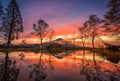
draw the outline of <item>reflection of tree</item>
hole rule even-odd
[[[25,56],[23,53],[19,54],[18,57],[22,60],[24,60]]]
[[[49,66],[52,71],[55,69],[55,68],[52,63],[52,62],[51,58],[52,60],[51,55],[53,54],[49,54]]]
[[[32,79],[33,77],[34,81],[40,81],[44,80],[47,76],[47,70],[48,70],[46,66],[45,65],[44,61],[42,59],[42,51],[38,62],[39,63],[35,63],[31,65],[29,65],[30,70],[31,69],[29,78]]]
[[[73,51],[75,51],[75,47],[76,39],[75,32],[73,35]]]
[[[68,41],[66,39],[65,44],[65,50],[66,56],[68,53],[67,54],[68,51]]]
[[[114,52],[114,53],[111,54],[110,52],[110,55],[106,55],[106,59],[113,63],[119,63],[120,59],[120,55]]]
[[[105,50],[102,52],[98,54],[102,57],[103,57],[113,63],[119,63],[120,59],[120,55],[118,51],[113,51]]]
[[[94,52],[93,55],[93,61],[87,60],[85,56],[85,51],[83,50],[82,67],[81,65],[80,73],[81,75],[85,75],[87,81],[119,81],[119,74],[111,72],[105,71],[103,71],[100,64],[102,63],[96,61],[95,54]]]
[[[0,66],[0,81],[17,81],[18,73],[19,75],[19,70],[16,65],[16,60],[13,60],[13,61],[9,58],[8,53],[7,51],[6,54],[5,61],[2,60]]]
[[[63,52],[63,46],[60,44],[53,42],[49,44],[46,48],[46,50],[52,54],[55,54]]]
[[[76,68],[77,67],[76,62],[76,55],[74,49],[73,52],[74,55],[73,60],[73,67]]]
[[[10,43],[11,45],[12,40],[17,39],[19,38],[19,34],[22,33],[23,33],[23,23],[20,11],[19,12],[19,7],[16,0],[10,0],[10,2],[7,8],[6,7],[6,12],[3,14],[2,19],[2,23],[0,27],[0,31],[2,35],[3,34],[5,41],[7,40],[7,44],[6,42],[7,46],[6,44],[7,49],[10,48]],[[7,50],[5,56],[5,61],[2,61],[0,65],[0,81],[17,81],[17,75],[18,77],[19,70],[16,66],[16,61],[12,61],[9,57],[9,55],[8,57],[9,53]]]

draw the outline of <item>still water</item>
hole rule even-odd
[[[7,58],[6,57],[6,52],[3,53],[2,51],[0,54],[0,81],[5,81],[1,78],[5,77],[3,78],[7,77],[6,81],[120,81],[120,54],[117,52],[108,52],[108,54],[93,53],[88,51],[82,50],[81,51],[77,51],[75,52],[71,51],[63,52],[64,53],[51,54],[47,52],[42,52],[44,53],[38,52],[39,53],[29,52],[12,52],[8,53],[8,57]],[[5,71],[4,71],[5,69],[4,68],[6,65],[7,72],[5,73],[9,76],[5,76],[3,75]],[[8,62],[7,67],[5,62]],[[7,59],[8,58],[8,60],[6,61],[4,60]],[[5,63],[5,66],[4,65]]]

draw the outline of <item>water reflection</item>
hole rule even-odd
[[[52,72],[53,71],[54,71],[55,68],[53,64],[52,63],[52,56],[51,58],[52,54],[49,54],[49,66]]]
[[[119,71],[117,72],[113,72],[103,69],[102,64],[104,62],[100,61],[97,61],[96,58],[96,54],[93,52],[92,51],[93,55],[92,53],[93,57],[93,61],[89,60],[87,60],[85,54],[85,50],[83,50],[82,66],[81,68],[80,66],[80,75],[85,75],[85,79],[88,81],[120,81],[119,75],[120,77],[120,72]]]
[[[103,52],[99,53],[100,56],[108,60],[113,63],[119,63],[120,61],[120,53],[118,51],[114,51],[104,50]]]
[[[0,67],[0,81],[120,81],[120,64],[118,63],[119,57],[119,53],[117,52],[109,52],[109,51],[98,53],[92,52],[86,51],[88,50],[74,51],[68,51],[67,49],[67,52],[57,53],[55,54],[51,52],[52,53],[47,53],[44,51],[37,52],[37,54],[33,52],[11,52],[13,53],[6,52],[2,55],[0,55],[1,60]],[[111,61],[111,59],[116,60],[118,61]],[[58,58],[60,56],[63,58]],[[17,67],[20,66],[19,68]]]
[[[51,71],[54,71],[54,67],[52,63],[52,57],[50,57],[54,54],[49,54],[47,58],[48,59],[42,59],[43,56],[44,58],[43,54],[43,50],[41,50],[39,54],[40,55],[39,58],[38,62],[30,65],[28,66],[30,70],[30,73],[29,78],[35,81],[41,81],[46,79],[48,75]]]
[[[0,65],[0,81],[17,81],[17,78],[19,74],[19,68],[17,68],[16,64],[16,60],[13,60],[9,58],[9,53],[7,50],[5,53],[5,58],[1,60]]]
[[[47,70],[48,70],[46,65],[45,67],[45,64],[43,60],[42,61],[42,56],[43,52],[41,50],[41,52],[38,63],[35,63],[31,65],[29,65],[30,70],[31,69],[30,73],[29,78],[34,80],[35,81],[40,81],[44,80],[47,76]]]

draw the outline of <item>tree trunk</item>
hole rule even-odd
[[[75,40],[74,38],[73,50],[74,52],[75,50]]]
[[[9,49],[11,42],[11,38],[13,27],[14,22],[13,24],[14,16],[14,8],[13,10],[12,13],[13,11],[12,17],[12,21],[11,21],[9,34],[7,44],[7,49]],[[4,81],[7,81],[8,71],[8,63],[9,57],[8,56],[9,52],[7,51],[6,51],[5,64],[5,68]]]
[[[41,45],[43,51],[43,43],[41,38]]]
[[[85,46],[85,44],[86,38],[82,38],[82,44],[84,48]]]
[[[7,81],[8,71],[8,59],[9,61],[8,53],[9,55],[8,51],[6,51],[5,64],[5,68],[4,81]],[[11,41],[12,28],[12,24],[10,27],[10,28],[8,40],[7,45],[7,49],[9,49]],[[12,22],[13,24],[13,20],[12,18]]]
[[[92,40],[92,46],[94,50],[94,39],[95,39],[93,35]]]
[[[85,46],[83,41],[83,48]]]

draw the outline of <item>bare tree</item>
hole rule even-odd
[[[75,51],[75,46],[76,40],[76,36],[75,31],[72,36],[73,42],[73,51]]]
[[[17,39],[19,38],[19,34],[23,32],[23,23],[20,11],[19,12],[19,7],[16,1],[17,0],[11,0],[9,5],[8,6],[7,10],[6,8],[6,12],[3,16],[2,23],[1,29],[0,27],[2,33],[3,32],[4,33],[4,37],[7,41],[7,47],[9,47],[9,43],[10,44],[12,40]]]
[[[87,26],[86,27],[84,23],[83,26],[79,27],[78,28],[80,38],[82,42],[83,48],[85,45],[85,43],[87,39],[89,36],[89,28]]]
[[[53,35],[55,31],[52,29],[50,29],[49,40],[49,42],[51,42],[53,38]]]
[[[39,36],[40,40],[40,42],[43,50],[43,40],[45,36],[46,36],[48,32],[49,26],[45,21],[40,19],[37,24],[33,24],[33,30],[35,30],[31,33],[37,36]]]
[[[68,39],[66,34],[65,38],[66,38],[65,42],[65,46],[66,54],[67,56],[68,46]]]
[[[84,26],[90,29],[89,30],[90,34],[89,32],[89,37],[91,38],[92,42],[92,46],[94,49],[94,45],[95,37],[98,36],[98,30],[100,26],[101,22],[101,19],[96,15],[90,15],[89,20],[85,22]]]

